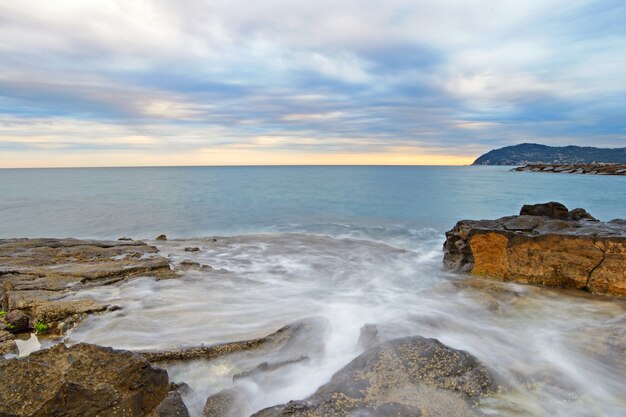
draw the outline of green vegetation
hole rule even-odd
[[[34,324],[34,327],[37,333],[45,333],[49,330],[49,326],[45,323],[41,321],[39,321]]]
[[[2,317],[3,319],[6,314],[7,313],[3,310],[0,310],[0,320]]]
[[[617,148],[613,149],[605,148],[571,146],[557,147],[529,143],[522,144],[495,149],[479,157],[472,165],[524,165],[530,163],[553,164],[580,164],[603,163],[626,163],[626,148]]]
[[[15,325],[11,323],[7,323],[6,326],[7,329],[10,330],[11,330],[15,329]]]

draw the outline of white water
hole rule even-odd
[[[330,328],[310,336],[310,347],[322,340],[324,352],[308,351],[306,343],[302,349],[312,360],[286,366],[262,376],[237,381],[254,411],[286,401],[305,398],[330,379],[331,375],[361,352],[357,346],[360,328],[367,323],[379,324],[381,337],[388,339],[409,335],[433,337],[452,347],[467,350],[484,362],[503,386],[503,392],[484,401],[481,409],[492,416],[626,416],[624,394],[626,376],[625,355],[626,301],[613,298],[588,296],[583,293],[485,281],[444,273],[441,268],[441,242],[438,234],[424,229],[405,238],[386,239],[395,246],[372,241],[305,234],[252,235],[226,238],[155,242],[174,265],[186,259],[212,266],[212,271],[186,271],[180,279],[157,281],[145,278],[89,291],[94,298],[121,306],[120,310],[90,317],[68,335],[71,342],[85,341],[125,349],[164,349],[183,345],[212,344],[264,336],[297,319],[318,316],[326,317]],[[184,398],[193,415],[200,415],[206,396],[232,385],[232,376],[262,363],[293,358],[233,355],[212,361],[200,360],[168,367],[171,380],[188,382],[194,390]],[[189,245],[201,248],[199,252],[184,252]]]

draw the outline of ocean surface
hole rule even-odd
[[[66,343],[84,341],[128,349],[164,349],[184,345],[210,344],[264,336],[295,320],[318,317],[328,324],[307,337],[302,353],[310,358],[255,376],[233,380],[233,376],[265,362],[272,363],[292,359],[264,355],[226,358],[167,366],[172,380],[187,382],[193,389],[183,397],[193,415],[200,416],[206,396],[234,385],[243,391],[252,411],[287,401],[306,398],[363,350],[357,343],[363,324],[378,324],[381,337],[388,339],[410,335],[432,336],[455,348],[467,350],[487,365],[502,386],[502,391],[479,404],[486,415],[513,417],[546,417],[625,416],[626,300],[613,297],[592,296],[580,291],[559,290],[484,280],[445,272],[441,267],[444,233],[460,219],[494,218],[518,213],[523,204],[558,200],[570,208],[583,207],[599,219],[626,218],[626,177],[509,172],[509,167],[194,167],[186,168],[140,168],[0,170],[0,237],[145,238],[175,265],[187,260],[208,266],[202,270],[189,270],[173,281],[141,278],[79,294],[121,306],[120,310],[95,315],[80,323],[67,337]],[[150,240],[162,232],[169,236],[165,243]],[[322,341],[322,351],[306,350]],[[187,246],[199,246],[198,252],[185,252]]]
[[[623,177],[509,172],[509,167],[476,166],[472,167],[327,167],[308,167],[199,167],[0,170],[0,237],[67,236],[85,238],[116,238],[122,236],[149,238],[161,233],[174,237],[244,234],[288,230],[330,234],[353,233],[356,228],[384,240],[386,231],[377,230],[368,232],[367,228],[392,227],[388,234],[401,233],[404,228],[415,230],[431,228],[441,232],[448,229],[458,220],[465,218],[493,218],[517,213],[522,204],[558,200],[571,208],[583,207],[602,220],[626,216],[626,182]]]

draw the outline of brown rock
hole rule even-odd
[[[580,208],[575,208],[569,212],[569,218],[573,220],[584,220],[599,221],[585,210],[586,209]]]
[[[597,221],[581,208],[567,213],[568,220],[564,220],[566,207],[556,203],[548,203],[543,205],[523,206],[522,215],[506,217],[497,220],[479,221],[463,220],[447,233],[444,245],[444,266],[448,269],[501,280],[589,290],[594,293],[620,295],[626,294],[626,224],[614,221],[606,223]]]
[[[185,405],[179,392],[174,390],[169,392],[163,401],[157,406],[155,410],[150,417],[189,417],[189,413],[187,408]]]
[[[4,320],[6,324],[6,329],[14,333],[19,332],[26,330],[30,328],[29,324],[30,320],[26,314],[19,310],[13,310],[5,315]]]
[[[18,349],[16,344],[14,340],[6,340],[4,341],[0,341],[0,360],[2,360],[2,355],[11,354],[16,354],[18,353]]]
[[[160,241],[165,241],[167,240],[167,236],[164,234],[162,234],[158,236],[155,239],[155,240]]]
[[[82,343],[71,347],[57,345],[49,349],[33,353],[26,358],[0,361],[0,379],[3,385],[0,391],[0,416],[25,416],[40,417],[49,416],[68,417],[89,416],[134,417],[145,416],[152,412],[164,399],[168,391],[168,377],[166,371],[152,366],[138,354]]]

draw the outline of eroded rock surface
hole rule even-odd
[[[165,398],[169,389],[168,376],[165,370],[152,366],[140,355],[125,351],[119,351],[94,345],[81,343],[70,347],[60,344],[49,349],[36,352],[25,358],[0,361],[0,416],[12,417],[25,416],[37,417],[52,416],[65,417],[94,416],[129,417],[150,415]]]
[[[321,387],[310,397],[302,401],[292,401],[286,404],[269,408],[256,413],[254,417],[297,416],[347,416],[351,415],[368,416],[477,416],[481,414],[474,408],[475,402],[483,395],[494,390],[494,384],[488,371],[478,360],[468,353],[450,348],[435,340],[416,336],[399,339],[383,343],[365,352],[336,373],[328,384]]]
[[[524,206],[518,216],[509,216],[494,220],[464,220],[457,223],[453,229],[446,233],[444,265],[449,270],[468,272],[477,275],[502,280],[569,288],[578,288],[601,294],[626,295],[626,223],[620,220],[599,222],[583,209],[568,210],[563,204],[552,202],[543,204]]]
[[[7,311],[17,310],[27,315],[31,326],[38,321],[48,324],[50,328],[62,332],[70,324],[78,320],[82,315],[106,310],[108,306],[87,298],[81,299],[74,296],[81,289],[96,286],[112,284],[130,277],[145,276],[167,278],[175,276],[166,259],[158,255],[157,248],[138,241],[103,241],[68,239],[2,239],[0,243],[0,308]]]
[[[313,353],[323,350],[323,340],[320,336],[325,330],[328,325],[327,319],[316,317],[303,319],[282,327],[275,332],[260,338],[225,343],[205,346],[206,345],[187,347],[183,347],[170,350],[144,351],[139,352],[148,360],[153,363],[198,359],[212,359],[234,353],[260,351],[274,351],[287,362],[294,363],[302,360],[302,352]],[[317,338],[311,338],[314,334]]]

